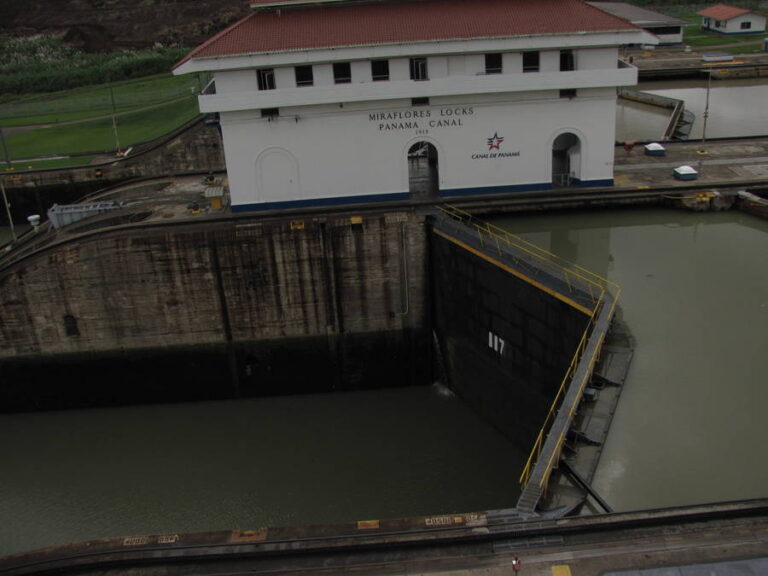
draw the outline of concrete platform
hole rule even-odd
[[[510,576],[515,574],[514,561],[518,558],[520,576],[593,576],[606,575],[650,576],[763,574],[768,553],[768,503],[764,500],[743,502],[530,522],[511,521],[508,525],[493,521],[484,513],[392,520],[368,520],[342,525],[284,528],[263,528],[194,534],[170,534],[101,539],[0,557],[0,574],[7,576],[29,576],[47,573],[125,576],[151,576],[247,574],[254,576],[284,574],[347,574],[475,576]]]
[[[637,145],[629,152],[620,148],[616,148],[614,173],[615,189],[641,189],[667,187],[671,189],[689,186],[693,183],[674,179],[673,169],[681,165],[689,165],[697,169],[700,177],[693,184],[699,187],[724,185],[728,186],[768,183],[768,138],[672,142],[663,143],[667,151],[664,157],[653,157],[645,155],[641,145]]]
[[[703,59],[704,54],[715,52],[727,52],[735,47],[734,43],[717,46],[699,47],[686,53],[685,46],[663,46],[650,51],[637,48],[627,49],[622,56],[637,67],[641,78],[670,77],[698,70],[713,70],[727,69],[729,78],[745,75],[752,76],[764,76],[768,66],[768,53],[762,52],[739,54],[734,54],[733,62],[725,62],[706,64]],[[761,48],[764,35],[760,34],[752,38],[744,38],[744,43],[752,45],[757,49]],[[700,72],[701,76],[707,72]]]
[[[768,558],[753,558],[733,561],[701,564],[688,564],[680,566],[659,568],[633,569],[627,570],[606,572],[604,576],[690,576],[699,574],[711,576],[739,576],[752,575],[756,576],[768,574]]]

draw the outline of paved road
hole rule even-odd
[[[760,45],[762,41],[762,36],[760,40],[751,40],[738,44],[727,44],[714,46],[698,47],[690,52],[685,52],[684,47],[661,47],[651,51],[647,51],[639,49],[629,49],[622,54],[627,59],[631,58],[632,63],[642,71],[651,70],[661,70],[702,67],[702,57],[704,53],[719,52],[728,52],[738,46],[756,44]],[[735,54],[733,59],[746,64],[763,65],[768,65],[768,52],[757,52],[759,53]]]
[[[514,572],[512,562],[516,556],[521,562],[520,576],[761,576],[768,575],[768,519],[740,519],[653,529],[618,530],[597,535],[567,537],[538,545],[534,542],[513,544],[493,558],[475,560],[475,566],[457,566],[452,569],[438,571],[439,576],[511,576]],[[415,570],[407,569],[399,573],[414,574],[423,573],[414,565]]]
[[[654,157],[645,155],[643,146],[638,144],[629,152],[617,148],[615,155],[614,177],[616,187],[629,188],[642,188],[663,186],[672,188],[685,185],[696,184],[717,186],[732,183],[764,183],[768,178],[768,138],[722,140],[671,142],[664,144],[667,151],[665,157]],[[683,165],[689,165],[699,170],[699,180],[695,182],[684,182],[675,180],[673,173],[674,168]]]

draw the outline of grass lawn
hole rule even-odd
[[[174,76],[169,73],[116,83],[86,87],[56,93],[29,95],[0,98],[0,126],[20,126],[63,122],[111,114],[113,97],[116,111],[120,112],[152,105],[192,95],[200,91],[207,79],[194,75]]]
[[[42,128],[7,137],[6,141],[11,158],[37,158],[41,156],[59,155],[90,154],[112,152],[117,149],[111,117],[102,119],[67,125]],[[124,114],[117,117],[117,132],[121,149],[157,138],[181,126],[199,114],[196,97],[191,96],[186,99],[145,110]]]
[[[731,46],[724,48],[723,47],[723,51],[736,55],[741,54],[766,53],[762,49],[762,45],[752,45],[745,45]]]
[[[702,30],[698,24],[686,26],[684,30],[684,43],[693,47],[702,47],[722,45],[742,44],[746,42],[753,42],[761,39],[762,35],[750,36],[739,35],[737,36],[729,36],[718,33]],[[758,48],[757,44],[752,48]]]

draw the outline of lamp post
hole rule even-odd
[[[2,192],[2,196],[5,209],[14,243],[17,239],[10,209],[10,205],[7,199],[6,192],[2,178],[0,178],[0,189]]]
[[[120,156],[121,154],[120,146],[116,121],[116,108],[112,84],[110,84],[109,87],[112,109],[112,123],[113,129],[116,145],[117,151],[117,155]]]
[[[701,154],[706,154],[706,150],[704,148],[706,144],[706,135],[707,123],[709,115],[710,100],[710,96],[712,73],[711,67],[708,71],[706,92],[705,105],[703,116],[702,146],[699,152]]]
[[[703,124],[701,145],[697,152],[700,156],[704,156],[708,154],[707,150],[705,149],[706,143],[706,135],[707,123],[709,115],[710,97],[712,70],[710,67],[708,71],[706,92],[705,105],[703,116]],[[699,175],[701,175],[703,167],[703,159],[698,159],[697,168]]]
[[[3,131],[3,127],[0,127],[0,142],[2,145],[5,161],[7,165],[6,169],[11,169],[11,160],[7,145]]]

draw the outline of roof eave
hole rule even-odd
[[[642,28],[636,27],[629,29],[595,30],[585,31],[558,32],[537,34],[519,34],[508,36],[502,36],[490,37],[486,36],[476,37],[464,37],[433,39],[421,41],[407,41],[325,46],[309,48],[297,48],[278,50],[271,50],[233,53],[198,57],[191,53],[173,68],[174,74],[182,74],[201,71],[210,70],[210,67],[189,65],[193,62],[200,63],[228,59],[308,52],[320,52],[324,51],[389,46],[402,46],[452,42],[463,42],[485,40],[502,40],[549,37],[570,36],[584,36],[610,34],[639,34],[643,32]]]

